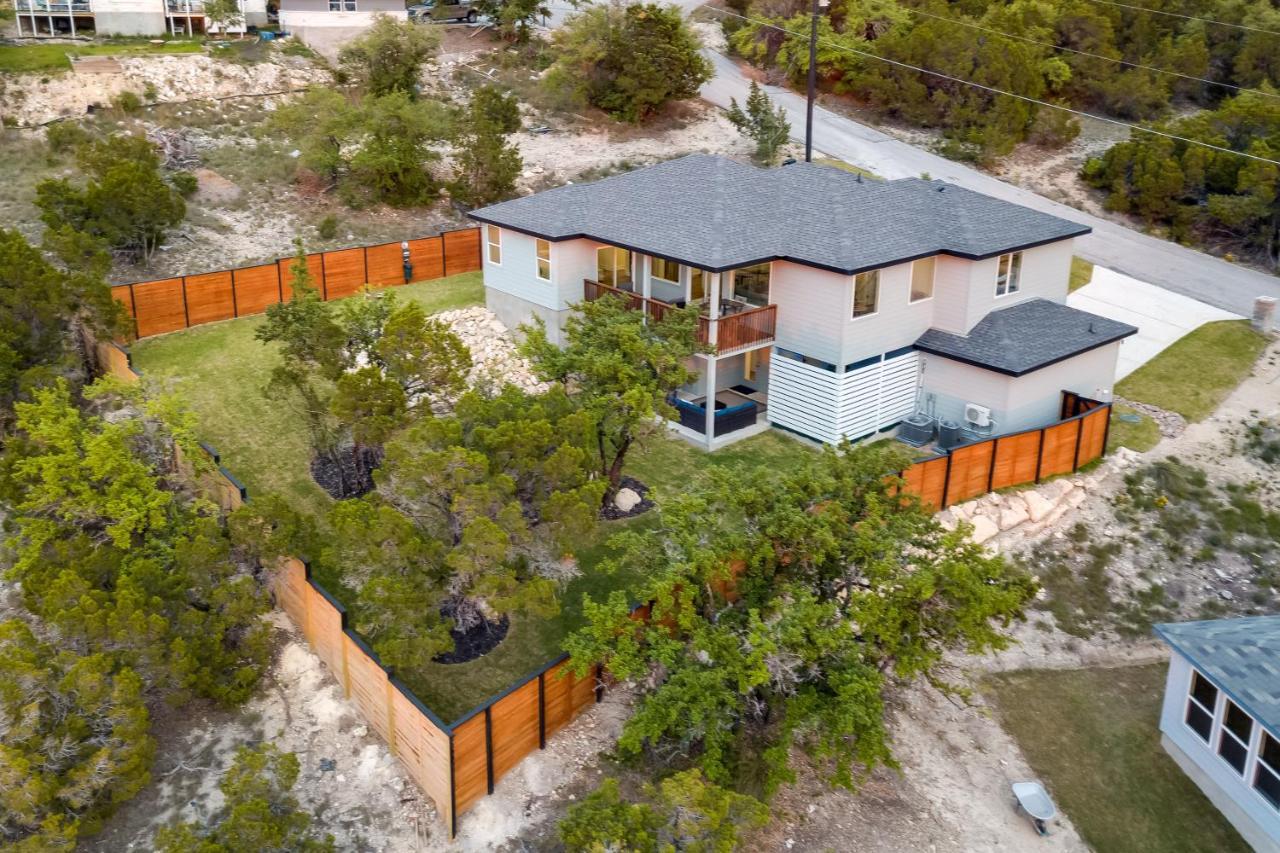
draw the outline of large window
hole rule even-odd
[[[547,281],[551,281],[551,246],[549,241],[542,239],[536,239],[536,273],[538,278]]]
[[[1228,698],[1225,702],[1225,710],[1218,748],[1218,754],[1239,773],[1243,776],[1248,756],[1249,743],[1252,736],[1253,719]]]
[[[490,224],[486,226],[486,232],[487,250],[489,262],[496,265],[501,265],[501,229],[497,226]]]
[[[629,289],[632,282],[631,269],[631,252],[625,249],[609,246],[597,249],[597,280],[603,284],[624,289]]]
[[[706,298],[706,274],[703,270],[696,268],[691,268],[690,273],[690,300],[693,302],[700,302]]]
[[[854,277],[854,285],[852,315],[854,319],[870,315],[876,313],[878,306],[879,274],[878,269],[868,272],[860,273]]]
[[[680,265],[673,261],[660,258],[651,258],[651,277],[676,284],[680,281],[679,277]]]
[[[738,269],[733,272],[733,290],[735,298],[755,306],[764,306],[769,304],[770,280],[770,264],[766,263]]]
[[[1020,275],[1022,260],[1022,252],[1014,252],[999,256],[995,295],[998,297],[1017,292],[1020,288]]]
[[[930,299],[934,293],[934,282],[936,266],[936,256],[915,260],[911,265],[910,303]]]
[[[1269,734],[1264,732],[1258,756],[1253,786],[1273,807],[1280,811],[1280,742]]]
[[[1185,719],[1189,727],[1199,735],[1206,743],[1210,741],[1218,692],[1217,688],[1197,672],[1193,672]]]

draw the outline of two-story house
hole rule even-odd
[[[703,305],[701,333],[714,352],[697,358],[699,379],[679,395],[680,425],[713,446],[765,422],[825,442],[866,437],[918,412],[986,436],[1039,426],[1058,419],[1063,390],[1108,400],[1121,341],[1136,329],[1066,306],[1073,238],[1090,230],[1072,222],[936,181],[913,179],[883,182],[808,163],[763,169],[711,155],[693,155],[587,184],[569,185],[476,210],[470,215],[482,224],[486,304],[508,326],[542,316],[554,341],[573,303],[617,292],[654,317],[670,305]]]
[[[15,17],[19,35],[28,36],[124,35],[158,36],[163,35],[191,35],[209,32],[210,26],[204,13],[204,0],[15,0]],[[265,26],[268,20],[266,0],[240,0],[241,23],[226,30],[228,34],[243,33],[247,26]]]

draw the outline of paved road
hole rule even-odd
[[[1280,297],[1280,278],[1250,270],[1139,232],[1050,200],[963,165],[895,139],[882,132],[819,107],[815,107],[814,148],[890,179],[929,173],[933,177],[1091,226],[1094,232],[1076,240],[1077,253],[1092,262],[1236,314],[1251,315],[1254,297],[1265,295]],[[731,96],[745,102],[749,84],[737,63],[718,53],[703,51],[714,64],[717,76],[703,87],[702,96],[716,106],[728,107]],[[786,90],[766,86],[772,100],[786,110],[795,139],[803,142],[805,98]]]

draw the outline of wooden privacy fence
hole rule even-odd
[[[924,504],[938,510],[999,489],[1040,481],[1047,477],[1074,472],[1084,465],[1101,457],[1105,451],[1110,422],[1111,404],[1087,399],[1070,392],[1063,392],[1062,420],[1053,425],[997,437],[955,448],[950,452],[916,462],[900,474],[907,490],[919,496]]]
[[[192,326],[264,312],[268,306],[289,299],[292,257],[254,266],[113,286],[112,293],[134,320],[135,337],[141,338],[187,328]],[[479,229],[474,227],[406,241],[409,254],[407,271],[401,241],[316,253],[305,256],[315,284],[325,300],[351,296],[367,285],[382,287],[429,280],[481,269],[481,243]]]

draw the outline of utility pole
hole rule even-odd
[[[811,32],[809,46],[809,60],[807,84],[806,124],[805,139],[805,162],[812,162],[812,139],[814,106],[816,91],[816,54],[819,17],[821,12],[828,4],[828,0],[812,0],[812,11]]]

